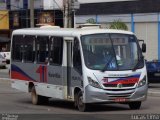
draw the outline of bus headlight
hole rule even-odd
[[[98,82],[94,80],[90,77],[88,77],[88,79],[89,85],[90,85],[97,88],[101,88],[101,87]]]
[[[146,76],[138,83],[138,87],[141,87],[145,85],[146,83]]]

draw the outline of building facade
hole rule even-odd
[[[11,34],[13,30],[21,28],[29,28],[30,26],[30,1],[28,0],[0,0],[0,36],[4,39],[0,38],[0,52],[2,48],[9,45],[5,45],[11,42],[5,42],[4,40],[8,41],[8,37],[9,39],[11,38]],[[63,27],[63,13],[61,9],[62,5],[62,0],[61,2],[57,0],[34,0],[34,20],[35,26],[36,28],[37,24],[48,24],[55,25]]]
[[[9,22],[10,20],[9,28],[12,29],[22,28],[26,28],[30,27],[30,0],[1,0],[0,5],[0,11],[5,10],[9,11]],[[35,21],[35,25],[41,23],[45,23],[55,25],[63,26],[63,13],[61,9],[62,5],[62,2],[60,2],[57,0],[34,0],[34,9],[35,9],[34,13]]]
[[[110,23],[114,21],[115,20],[120,20],[125,23],[128,27],[130,31],[134,32],[138,38],[139,39],[144,39],[147,45],[147,51],[144,55],[146,60],[150,60],[159,59],[160,61],[160,5],[160,0],[136,0],[134,1],[125,1],[111,2],[93,3],[81,4],[81,5],[80,9],[76,12],[76,23],[79,24],[86,23],[87,20],[93,18],[96,23],[100,24],[104,27],[109,28]]]
[[[160,0],[102,0],[98,1],[98,0],[93,1],[97,3],[90,3],[94,0],[78,0],[81,4],[79,10],[75,11],[75,23],[78,24],[86,23],[87,20],[93,18],[96,23],[101,24],[104,28],[109,28],[110,23],[116,20],[120,20],[126,23],[130,31],[134,32],[139,39],[144,39],[147,45],[147,52],[148,53],[144,54],[147,60],[160,59]],[[0,35],[9,37],[14,29],[22,28],[26,28],[30,27],[30,23],[29,0],[0,0],[0,10],[2,14],[5,10],[9,19],[8,24],[9,28],[5,27],[0,29]],[[53,25],[63,26],[63,2],[66,0],[34,0],[35,16],[35,27],[37,23],[38,24],[45,23]],[[1,14],[0,18],[0,22],[4,19]]]

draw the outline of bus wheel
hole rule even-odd
[[[131,109],[133,110],[140,109],[141,105],[141,104],[140,100],[139,102],[133,102],[129,103],[130,110]]]
[[[77,103],[78,110],[82,112],[85,112],[87,109],[87,104],[85,103],[83,103],[83,95],[81,90],[78,94],[76,100],[77,98],[76,102],[77,100],[76,104]]]
[[[44,104],[48,103],[48,98],[43,96],[37,95],[35,87],[33,85],[31,92],[32,104],[37,105],[43,104],[46,103]]]

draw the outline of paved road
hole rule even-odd
[[[14,119],[17,120],[36,120],[34,119],[45,120],[56,120],[64,120],[68,119],[72,120],[90,120],[88,119],[97,120],[106,120],[106,118],[112,119],[124,119],[133,120],[132,116],[138,114],[143,114],[148,115],[152,114],[157,115],[155,114],[160,114],[160,107],[159,108],[160,102],[160,97],[156,97],[148,96],[148,99],[142,105],[141,109],[139,110],[130,110],[128,106],[129,105],[116,104],[96,105],[92,105],[90,111],[84,113],[79,111],[75,109],[72,102],[58,101],[54,100],[50,100],[49,104],[41,105],[37,106],[31,104],[30,94],[22,92],[19,91],[11,88],[11,84],[10,81],[2,80],[0,80],[0,113],[4,114],[0,115],[0,120],[7,116],[11,114],[12,115],[16,116],[17,114],[20,119]],[[158,116],[160,119],[160,115]]]
[[[139,114],[160,114],[160,107],[159,109],[160,101],[160,96],[158,97],[152,96],[148,96],[148,99],[142,105],[141,109],[139,110],[130,110],[128,106],[128,105],[117,104],[97,105],[92,105],[90,111],[85,113],[82,113],[75,109],[72,102],[59,101],[53,100],[50,101],[49,104],[37,106],[31,104],[30,94],[21,92],[17,90],[11,88],[10,82],[5,80],[0,80],[0,113],[4,113],[6,114],[0,115],[0,120],[2,119],[2,120],[7,116],[6,113],[13,114],[14,115],[18,114],[18,117],[22,120],[28,120],[33,119],[33,120],[37,119],[42,120],[52,120],[54,117],[54,120],[59,120],[63,119],[63,120],[67,119],[74,120],[82,120],[80,119],[87,120],[91,119],[94,120],[100,120],[98,119],[106,120],[106,118],[113,119],[126,119],[130,120],[131,119],[133,120],[132,115]],[[5,77],[3,78],[8,78],[8,69],[1,69],[0,72],[0,78]],[[150,84],[150,86],[149,90],[160,91],[160,84]],[[159,118],[160,120],[160,116],[158,116]],[[21,115],[24,114],[26,115]]]
[[[0,78],[9,78],[9,70],[10,66],[8,65],[7,64],[6,69],[4,69],[0,68]]]
[[[24,93],[11,88],[10,86],[10,82],[9,81],[7,82],[3,80],[0,80],[0,113],[18,113],[37,114],[61,114],[82,114],[82,113],[78,112],[73,106],[73,103],[69,102],[59,101],[51,100],[49,104],[38,106],[32,105],[31,102],[30,96],[28,93]],[[91,111],[86,113],[84,113],[85,114],[89,113],[94,115],[95,114],[131,114],[135,113],[139,114],[144,113],[160,113],[160,107],[159,109],[160,101],[160,97],[153,97],[149,96],[147,101],[145,101],[142,105],[142,106],[141,110],[130,110],[128,106],[129,105],[115,104],[99,105],[95,105],[91,106]]]

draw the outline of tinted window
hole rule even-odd
[[[78,70],[81,75],[82,73],[82,68],[81,59],[80,48],[78,39],[76,39],[74,40],[73,53],[73,67],[77,69]]]
[[[24,52],[23,49],[23,36],[19,36],[21,35],[17,36],[13,36],[13,40],[12,51],[12,59],[16,61],[22,61],[22,55],[23,57],[22,53]]]
[[[35,50],[35,37],[31,36],[25,36],[24,39],[24,44],[25,42],[24,49],[24,61],[27,62],[34,62]]]
[[[41,36],[39,38],[38,36],[36,41],[37,55],[37,62],[40,63],[45,63],[48,59],[48,50],[49,46],[48,48],[49,44],[49,37]]]
[[[50,42],[50,63],[52,64],[61,65],[62,63],[62,57],[63,53],[62,55],[63,51],[63,38],[61,37],[51,37]]]

